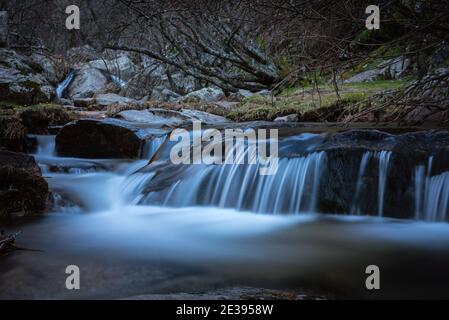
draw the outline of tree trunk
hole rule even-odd
[[[0,11],[0,48],[8,48],[8,13],[5,11]]]

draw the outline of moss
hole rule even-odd
[[[278,117],[290,114],[299,114],[301,118],[306,118],[310,121],[337,119],[342,112],[352,114],[370,104],[370,97],[374,94],[387,90],[396,90],[409,82],[405,81],[393,80],[395,81],[377,81],[353,84],[345,84],[339,88],[340,97],[338,97],[330,84],[326,84],[319,86],[319,95],[316,89],[310,87],[302,88],[290,88],[284,91],[274,99],[268,98],[258,95],[254,95],[242,101],[239,107],[228,114],[227,117],[234,121],[239,121],[272,120]],[[325,113],[333,115],[328,118]]]

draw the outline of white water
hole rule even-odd
[[[381,218],[384,213],[384,202],[386,185],[388,180],[388,172],[390,159],[391,155],[391,151],[383,151],[376,153],[376,157],[378,157],[379,161],[379,167],[378,190],[378,214]]]
[[[353,200],[351,207],[351,214],[353,214],[360,215],[361,213],[360,202],[364,200],[362,199],[361,198],[361,193],[364,185],[363,180],[364,175],[368,164],[368,162],[372,156],[372,152],[365,152],[362,157],[357,178],[355,194]]]
[[[320,169],[326,157],[324,152],[310,154],[305,157],[287,159],[289,158],[280,159],[278,166],[278,174],[267,176],[259,175],[259,165],[222,165],[218,166],[196,165],[187,168],[182,177],[169,188],[163,191],[150,193],[144,199],[144,203],[173,206],[177,207],[203,205],[265,213],[285,213],[316,212],[320,173]]]
[[[58,98],[62,98],[67,87],[69,86],[73,79],[75,75],[75,73],[74,71],[70,71],[69,73],[63,81],[57,86],[56,90],[56,94]]]
[[[433,161],[433,157],[430,157],[426,166],[416,166],[414,179],[415,183],[415,218],[419,220],[439,222],[447,221],[448,213],[449,215],[449,172],[444,172],[438,175],[431,176]]]
[[[38,137],[40,147],[36,155],[37,161],[50,167],[92,168],[93,172],[65,173],[48,171],[45,175],[52,190],[60,192],[58,197],[67,198],[79,204],[80,210],[62,210],[68,206],[60,199],[60,207],[33,224],[22,226],[24,246],[45,249],[43,253],[32,253],[13,255],[13,266],[0,274],[0,298],[116,298],[144,293],[205,291],[228,286],[232,284],[261,286],[302,287],[306,284],[321,285],[366,296],[364,267],[376,263],[389,278],[383,282],[383,290],[377,294],[384,297],[447,296],[448,281],[445,277],[448,267],[449,225],[351,216],[347,217],[323,216],[314,214],[292,215],[270,215],[249,213],[243,210],[251,196],[250,209],[257,211],[263,208],[277,212],[288,210],[314,210],[320,168],[327,160],[325,153],[314,153],[302,158],[282,159],[277,177],[259,177],[257,167],[209,166],[193,166],[165,194],[169,202],[192,196],[205,197],[204,192],[220,206],[226,206],[232,198],[237,203],[236,210],[203,206],[177,208],[156,206],[152,203],[138,205],[146,194],[144,188],[154,175],[154,171],[136,172],[149,162],[143,159],[131,162],[113,160],[61,158],[50,152],[51,137]],[[69,264],[78,264],[82,271],[82,290],[75,292],[68,291],[61,284],[65,277],[63,270]],[[208,182],[221,185],[210,191],[207,184],[202,187],[197,183],[205,176],[213,177]],[[358,179],[368,169],[366,156],[361,159]],[[379,181],[387,177],[388,165],[382,165]],[[383,154],[384,164],[389,157]],[[421,272],[430,268],[433,272]]]

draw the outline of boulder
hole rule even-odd
[[[179,102],[181,98],[182,97],[178,94],[162,86],[158,86],[153,89],[150,100],[160,102]]]
[[[122,81],[127,81],[131,79],[136,73],[140,69],[134,63],[128,55],[122,55],[114,59],[109,60],[101,59],[90,61],[88,64],[90,67],[105,71],[110,74],[114,75],[118,78],[124,80]]]
[[[108,93],[106,94],[98,94],[94,96],[94,98],[95,104],[101,106],[101,107],[105,107],[114,104],[123,104],[138,103],[138,101],[112,93]]]
[[[136,158],[140,155],[140,151],[145,137],[139,134],[139,129],[120,121],[115,121],[79,120],[68,124],[62,128],[56,137],[56,150],[59,155],[72,157],[95,158]]]
[[[387,60],[379,64],[376,68],[359,73],[344,81],[346,84],[362,82],[373,81],[379,79],[397,79],[404,75],[408,70],[412,62],[408,59],[403,57],[398,57],[396,58]]]
[[[178,126],[191,121],[190,117],[181,113],[177,111],[165,109],[156,109],[136,110],[130,110],[122,111],[117,114],[117,117],[122,119],[128,121],[136,123],[142,123],[163,126]]]
[[[18,218],[29,215],[34,215],[42,212],[45,210],[49,192],[47,183],[41,175],[40,168],[32,156],[19,153],[4,151],[0,151],[0,219],[11,219]]]
[[[100,58],[100,54],[92,47],[88,45],[83,45],[85,46],[70,48],[66,53],[66,59],[69,64],[73,67],[77,66],[78,65],[84,64],[90,61],[95,60]]]
[[[0,49],[0,94],[2,100],[13,101],[19,104],[23,104],[28,105],[51,101],[55,95],[55,90],[47,80],[41,73],[43,70],[30,59],[24,56],[20,55],[13,51],[4,49]]]
[[[46,56],[42,54],[37,53],[33,53],[30,58],[31,58],[33,62],[40,66],[43,71],[42,75],[53,85],[57,85],[59,81],[56,69],[54,64],[51,59]]]
[[[184,96],[181,101],[184,102],[215,102],[220,100],[224,98],[225,96],[224,92],[220,89],[211,87],[207,87],[190,93]]]
[[[191,120],[192,121],[200,121],[204,124],[212,124],[225,123],[232,122],[224,117],[198,110],[190,109],[182,109],[181,112],[184,115],[188,116]]]
[[[65,94],[73,100],[79,98],[89,98],[94,96],[95,94],[104,90],[108,83],[109,82],[105,74],[101,70],[87,66],[85,66],[80,69],[76,71],[74,78],[68,87]]]

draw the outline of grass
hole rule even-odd
[[[297,88],[289,88],[273,99],[255,95],[249,98],[243,100],[238,108],[230,112],[228,116],[231,120],[238,121],[272,120],[278,117],[290,114],[298,114],[306,118],[308,113],[324,112],[329,109],[336,107],[340,108],[342,107],[350,111],[359,111],[366,103],[373,94],[388,90],[396,90],[402,87],[409,82],[405,80],[380,80],[376,81],[341,85],[339,88],[339,98],[330,84],[323,84],[318,87],[319,93],[311,87]]]

